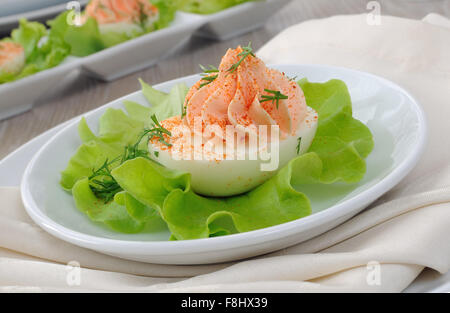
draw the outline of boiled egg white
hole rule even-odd
[[[271,149],[269,150],[278,151],[278,157],[271,153],[273,159],[261,158],[259,152],[257,160],[250,160],[251,150],[246,149],[244,160],[232,159],[234,160],[228,160],[223,157],[219,160],[213,157],[208,161],[205,156],[202,160],[195,160],[189,151],[190,159],[183,159],[182,155],[174,156],[172,149],[166,149],[163,145],[157,144],[149,143],[149,151],[153,159],[167,168],[187,172],[191,174],[191,187],[196,193],[207,196],[218,197],[226,197],[241,194],[251,190],[263,183],[274,175],[292,159],[308,151],[313,140],[317,129],[318,119],[317,113],[312,109],[308,107],[306,117],[300,124],[295,136],[290,136],[283,140],[279,141],[279,145],[259,148],[257,150]],[[277,162],[274,169],[272,162]],[[263,170],[265,168],[273,169],[269,171]]]

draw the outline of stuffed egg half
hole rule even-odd
[[[249,47],[243,48],[229,49],[217,70],[206,75],[189,90],[184,103],[185,114],[164,120],[159,124],[171,134],[151,138],[149,142],[149,152],[156,161],[168,168],[189,172],[191,176],[191,186],[194,191],[205,196],[224,197],[244,193],[258,186],[270,178],[292,159],[308,150],[314,138],[318,121],[318,115],[313,109],[307,106],[303,92],[297,83],[279,71],[269,68],[251,52]]]

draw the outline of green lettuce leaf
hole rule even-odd
[[[105,222],[116,230],[121,227],[127,232],[140,230],[141,224],[132,227],[136,221],[144,224],[157,217],[163,220],[171,232],[171,240],[197,239],[249,231],[276,225],[304,217],[311,214],[311,206],[307,196],[300,191],[303,184],[326,184],[338,181],[353,183],[362,179],[366,170],[364,158],[370,153],[373,147],[372,135],[366,126],[352,117],[351,99],[346,86],[342,81],[332,80],[326,83],[311,83],[306,80],[299,82],[304,91],[308,105],[316,109],[319,115],[319,122],[317,134],[308,152],[292,160],[271,179],[246,194],[225,198],[211,198],[198,195],[190,188],[190,174],[168,169],[145,157],[140,157],[112,166],[112,175],[123,191],[117,194],[114,199],[115,205],[110,207],[105,204],[101,204],[103,210],[114,210],[120,218],[115,218],[113,227],[109,220]],[[152,106],[148,107],[129,101],[125,102],[126,115],[122,110],[108,110],[100,120],[99,134],[95,135],[89,128],[83,119],[80,124],[79,131],[83,144],[71,160],[67,169],[63,172],[61,184],[68,191],[81,181],[85,184],[93,169],[102,165],[106,158],[110,160],[120,153],[146,125],[150,115],[156,114],[159,120],[180,114],[182,105],[188,89],[183,85],[175,86],[169,94],[159,91],[141,81],[144,96]],[[77,206],[87,200],[76,198],[93,196],[85,190],[74,195]],[[119,215],[126,211],[133,222]]]
[[[128,193],[124,192],[121,192],[115,195],[114,201],[118,204],[124,206],[127,210],[128,214],[137,221],[145,223],[155,218],[160,218],[158,212],[150,206],[146,206],[137,200]]]
[[[213,14],[236,5],[243,4],[241,3],[252,1],[257,1],[255,0],[180,0],[179,9],[182,11],[199,14]]]
[[[121,33],[119,32],[110,31],[106,32],[101,33],[101,41],[105,48],[111,47],[119,44],[134,38],[136,38],[144,34],[144,31],[137,31],[132,33],[132,34]]]
[[[155,29],[161,29],[166,27],[170,25],[170,23],[174,20],[175,16],[180,0],[150,0],[154,6],[155,5],[158,8],[159,12],[159,17],[158,21],[155,22]]]
[[[145,226],[145,223],[133,218],[128,212],[124,206],[117,204],[114,200],[106,204],[98,200],[91,189],[87,178],[77,181],[72,190],[77,208],[88,216],[92,221],[106,224],[106,225],[116,231],[126,233],[136,233],[142,231]]]
[[[98,25],[95,19],[89,18],[87,20],[83,25],[79,26],[75,25],[69,25],[68,20],[73,11],[65,11],[52,20],[46,23],[50,26],[50,34],[55,37],[64,42],[70,47],[70,54],[76,56],[81,57],[89,55],[102,50],[106,48],[99,31]]]
[[[130,117],[141,122],[149,122],[151,116],[155,115],[159,121],[161,121],[170,117],[181,115],[185,97],[189,89],[185,84],[179,84],[173,87],[169,93],[166,93],[155,89],[140,79],[143,95],[151,105],[149,108],[132,101],[124,100],[124,106]]]
[[[99,126],[99,135],[97,136],[91,131],[84,118],[80,122],[78,129],[79,135],[83,143],[69,162],[68,166],[61,174],[61,179],[60,184],[67,190],[71,190],[76,182],[81,179],[89,177],[92,173],[93,169],[96,169],[102,166],[106,160],[112,161],[119,157],[123,152],[125,147],[134,143],[140,132],[141,133],[145,126],[144,122],[134,119],[127,115],[124,111],[116,109],[108,109],[100,119]]]
[[[19,43],[24,48],[26,60],[37,53],[38,49],[38,43],[47,33],[45,26],[43,24],[36,22],[29,22],[25,19],[21,19],[19,22],[19,27],[13,30],[11,34],[11,38],[13,42]]]
[[[15,80],[15,78],[18,76],[15,74],[3,71],[0,70],[0,84],[8,82]]]
[[[182,114],[182,109],[186,95],[190,89],[184,84],[179,84],[173,87],[169,93],[165,93],[157,90],[140,80],[141,85],[143,93],[148,102],[152,104],[149,114],[151,115],[155,114],[159,121],[164,119]]]
[[[295,190],[292,186],[291,181],[299,182],[303,179],[299,177],[292,178],[294,174],[302,175],[301,171],[293,172],[293,168],[297,168],[297,162],[309,167],[320,166],[320,162],[315,154],[306,154],[293,161],[270,180],[244,195],[220,199],[203,197],[194,193],[190,188],[190,175],[186,173],[170,170],[141,157],[127,162],[113,170],[113,176],[124,189],[140,202],[150,207],[157,209],[163,219],[167,224],[174,238],[178,240],[205,238],[219,234],[223,235],[254,230],[279,224],[290,221],[309,215],[311,210],[308,198],[302,193]]]
[[[320,182],[325,183],[331,183],[342,180],[348,183],[354,183],[360,181],[363,177],[366,171],[366,166],[364,158],[368,156],[374,147],[373,137],[369,129],[362,123],[352,117],[352,105],[350,95],[344,82],[339,80],[331,80],[325,83],[311,83],[306,80],[301,80],[299,83],[305,94],[306,101],[309,106],[316,110],[319,116],[319,123],[317,133],[309,151],[317,153],[323,162],[324,169],[320,178]]]

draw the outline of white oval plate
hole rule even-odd
[[[306,77],[311,81],[323,82],[336,77],[346,82],[353,100],[354,116],[366,124],[374,134],[375,148],[367,160],[367,173],[361,183],[349,185],[343,184],[322,185],[301,190],[308,195],[312,203],[313,215],[287,223],[255,231],[221,237],[182,241],[167,241],[170,233],[160,225],[155,225],[155,232],[129,235],[118,233],[91,221],[75,207],[72,197],[59,186],[60,173],[81,143],[77,131],[78,120],[69,124],[48,141],[33,158],[25,171],[21,185],[22,198],[28,213],[35,222],[52,235],[79,246],[122,258],[146,262],[169,264],[204,264],[236,260],[270,252],[301,242],[327,231],[355,215],[398,183],[416,165],[426,140],[426,123],[422,109],[409,93],[393,83],[374,75],[347,69],[314,65],[279,65],[274,67],[291,76]],[[85,114],[86,120],[95,132],[98,128],[98,120],[107,108],[122,108],[122,100],[131,100],[147,105],[143,95],[138,91]],[[167,92],[175,84],[183,82],[190,86],[200,79],[199,74],[160,84],[156,88]]]

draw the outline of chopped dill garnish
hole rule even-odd
[[[251,42],[249,42],[248,46],[242,48],[243,50],[244,51],[240,53],[237,55],[241,57],[239,61],[231,66],[228,70],[228,72],[233,73],[234,73],[245,59],[250,56],[256,57],[251,46]]]
[[[279,107],[279,101],[283,99],[283,100],[288,99],[288,96],[287,96],[283,94],[279,91],[269,90],[270,89],[265,89],[266,92],[272,94],[271,96],[267,95],[262,95],[262,99],[260,101],[261,103],[269,101],[272,101],[273,103],[277,102],[276,103],[277,110]]]
[[[205,81],[204,83],[200,84],[199,88],[201,88],[213,82],[218,76],[218,74],[214,75],[209,75],[211,74],[220,72],[219,71],[219,69],[212,65],[208,65],[210,66],[208,68],[200,64],[201,65],[199,65],[203,72],[202,76],[203,76],[202,80]]]
[[[187,112],[187,106],[183,105],[185,104],[183,102],[182,106],[181,110],[182,108],[181,119],[182,119],[186,116]]]
[[[214,73],[218,73],[219,71],[220,70],[216,67],[212,65],[207,66],[210,68],[208,68],[206,67],[201,64],[199,65],[203,72],[203,73],[207,74]]]
[[[117,193],[123,190],[114,178],[111,173],[110,167],[113,163],[117,162],[119,158],[117,158],[110,162],[109,163],[108,158],[101,167],[95,170],[94,168],[92,175],[89,178],[90,187],[93,192],[97,198],[102,199],[106,203],[110,202],[114,197],[116,193]]]
[[[160,142],[169,147],[173,146],[165,140],[164,135],[172,136],[171,132],[166,129],[162,126],[159,123],[155,114],[154,113],[151,117],[151,118],[154,123],[154,127],[150,129],[145,129],[142,138],[148,134],[149,138],[157,137],[159,142]]]
[[[201,84],[200,84],[199,88],[201,88],[207,85],[208,85],[213,82],[217,77],[218,79],[218,74],[215,75],[202,77],[204,78],[201,79],[206,82]]]
[[[298,156],[300,152],[301,143],[302,139],[302,138],[303,137],[300,137],[297,139],[298,143],[296,148],[297,154]]]

